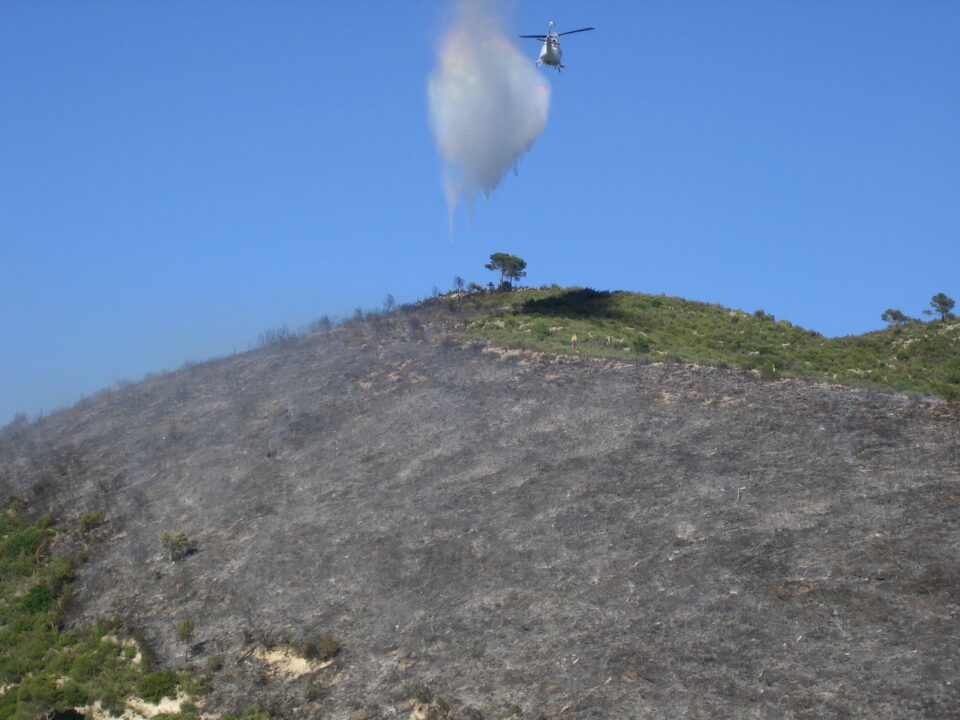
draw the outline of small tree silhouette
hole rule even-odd
[[[457,296],[458,308],[461,306],[462,300],[463,289],[465,284],[465,279],[458,275],[453,278],[454,285],[457,292]]]

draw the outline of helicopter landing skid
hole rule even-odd
[[[562,70],[560,69],[565,67],[565,66],[561,64],[555,65],[550,64],[558,69],[558,73]],[[538,68],[543,66],[544,65],[543,61],[537,59],[536,64]]]

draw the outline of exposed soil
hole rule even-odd
[[[447,700],[456,717],[595,718],[960,718],[960,409],[900,395],[790,381],[762,382],[747,373],[679,365],[632,365],[505,351],[360,326],[302,338],[114,389],[32,425],[7,430],[0,440],[0,495],[17,494],[37,513],[49,510],[64,520],[98,509],[108,517],[75,589],[72,622],[124,616],[141,629],[165,664],[204,663],[220,654],[207,709],[223,711],[267,703],[296,717],[407,717],[417,689]],[[343,647],[332,663],[314,660],[308,672],[283,672],[265,659],[264,648],[301,646],[330,633]],[[173,563],[157,538],[181,530],[197,540],[198,551]],[[197,624],[189,644],[177,640],[177,626],[188,618]]]

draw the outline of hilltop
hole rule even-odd
[[[943,322],[834,341],[769,318],[661,296],[545,289],[444,298],[272,343],[254,350],[109,390],[37,422],[11,425],[0,436],[0,497],[17,497],[20,516],[63,528],[45,552],[82,556],[70,594],[58,595],[56,621],[79,628],[110,619],[155,656],[159,667],[194,668],[206,713],[223,714],[260,706],[263,717],[378,718],[542,718],[955,717],[960,711],[957,614],[960,609],[960,408],[931,396],[838,385],[818,355],[865,372],[857,382],[878,384],[862,362],[875,347],[903,355],[904,373],[886,381],[920,393],[913,358],[940,357],[922,343],[956,346],[956,326]],[[8,663],[0,709],[19,691]],[[179,554],[160,539],[180,534],[186,543]]]
[[[680,298],[632,292],[553,287],[500,293],[470,294],[457,308],[469,316],[467,326],[471,334],[511,346],[636,361],[693,363],[758,371],[766,379],[790,377],[836,382],[856,386],[935,394],[945,399],[960,400],[960,320],[923,322],[915,321],[892,325],[884,330],[831,339],[758,310],[752,313]]]

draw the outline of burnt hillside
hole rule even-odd
[[[629,364],[505,350],[368,324],[358,324],[191,367],[107,392],[29,426],[8,428],[0,441],[0,496],[18,495],[34,515],[49,511],[64,522],[96,509],[107,519],[74,588],[70,622],[121,617],[140,628],[165,665],[204,664],[220,655],[205,709],[220,713],[259,703],[291,717],[362,718],[412,717],[409,699],[418,691],[446,699],[455,718],[640,718],[954,718],[960,715],[960,408],[910,397],[788,380],[761,382],[751,373],[675,364]],[[341,643],[340,655],[299,672],[270,664],[257,648],[298,647],[329,634]],[[197,551],[173,563],[157,541],[162,533],[179,531],[197,539]],[[177,625],[190,618],[197,629],[188,645],[176,638]]]

